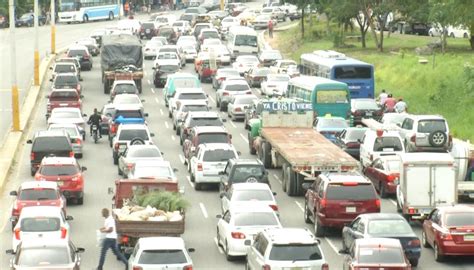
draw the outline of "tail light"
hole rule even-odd
[[[193,266],[191,265],[186,265],[188,266],[184,266],[183,269],[184,270],[193,270]]]
[[[220,82],[224,81],[225,78],[221,77],[220,78],[216,79]]]
[[[17,227],[14,231],[15,238],[16,240],[20,240],[20,229],[18,228]]]
[[[417,213],[417,209],[411,208],[409,208],[408,211],[409,214],[416,214]]]
[[[343,182],[342,185],[345,186],[358,186],[358,182]]]
[[[78,176],[80,175],[76,175],[72,177],[71,180],[72,181],[78,181],[80,177]]]
[[[274,211],[278,211],[278,206],[276,205],[269,205]]]
[[[126,165],[129,170],[130,170],[134,167],[134,163],[127,163]]]
[[[321,270],[329,270],[329,265],[326,263],[325,263],[321,266]]]
[[[386,178],[388,182],[392,182],[396,180],[398,177],[397,175],[393,174],[390,175],[389,174]]]
[[[320,206],[321,210],[322,208],[326,208],[327,204],[327,200],[324,198],[323,197],[320,201]]]
[[[447,233],[441,233],[440,238],[444,240],[451,240],[451,241],[453,240],[452,236],[449,232]]]
[[[412,240],[408,242],[408,246],[420,246],[420,241],[419,239],[415,239],[413,240]]]
[[[81,143],[82,145],[82,140],[80,138],[76,138],[75,141],[75,143],[80,145]]]
[[[202,163],[198,163],[197,166],[197,170],[199,171],[203,171],[203,168]]]
[[[69,153],[69,157],[74,157],[74,152],[72,151],[70,152]]]
[[[67,234],[67,229],[63,227],[61,227],[61,239],[65,239]]]
[[[416,135],[412,135],[410,138],[410,141],[414,143],[415,143],[416,139]]]
[[[129,240],[128,236],[122,236],[121,239],[121,243],[124,243],[125,244],[129,242]]]
[[[133,266],[132,270],[143,270],[143,268],[139,266]]]
[[[229,96],[229,93],[227,92],[223,92],[223,96]]]
[[[88,54],[84,54],[83,57],[83,59],[89,59],[90,58]]]
[[[262,266],[262,270],[271,270],[271,269],[270,265],[266,264]]]
[[[113,133],[116,133],[117,129],[117,125],[116,124],[112,124],[111,129],[110,127],[110,131]]]
[[[252,92],[251,91],[247,91],[246,94],[252,94]]]
[[[237,239],[244,239],[246,238],[245,234],[244,234],[241,232],[231,232],[231,234],[232,238]]]
[[[18,204],[18,202],[13,204],[12,212],[12,216],[19,216],[20,214],[20,208]]]
[[[349,148],[356,148],[360,147],[360,144],[355,142],[350,142],[346,144],[346,147]]]
[[[30,156],[30,160],[35,160],[35,153],[33,152],[31,152]]]
[[[380,199],[376,199],[375,201],[376,207],[380,209],[381,205],[381,203]]]

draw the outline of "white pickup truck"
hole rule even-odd
[[[293,66],[297,66],[297,64],[295,61],[291,60],[278,60],[271,66],[270,67],[271,72],[276,74],[281,73],[287,73],[288,71],[288,67]],[[291,77],[291,74],[287,74],[290,75]],[[290,69],[291,71],[291,68]]]
[[[458,184],[458,199],[474,199],[474,170],[470,167],[474,165],[474,146],[468,143],[454,138],[452,148],[450,153],[453,157],[455,162],[456,172],[456,176]]]

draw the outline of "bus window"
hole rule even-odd
[[[316,102],[320,104],[325,104],[344,103],[348,103],[347,92],[342,90],[318,90],[317,93]]]
[[[343,67],[336,67],[335,70],[334,75],[336,80],[339,79],[369,79],[372,77],[371,72],[371,68],[369,67],[362,67],[347,66]]]

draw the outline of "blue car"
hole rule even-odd
[[[349,127],[349,125],[345,119],[341,117],[323,116],[325,117],[317,117],[317,120],[314,128],[323,135],[329,140],[334,143],[335,143],[337,139],[337,135],[339,134],[344,130]]]
[[[23,26],[28,27],[32,27],[34,24],[34,13],[24,13],[20,18],[16,20],[15,25],[17,27],[21,27]],[[44,25],[46,22],[46,17],[39,14],[38,21],[39,26]]]

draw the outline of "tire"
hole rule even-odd
[[[216,96],[216,107],[220,107],[220,102],[217,98]]]
[[[109,147],[112,147],[112,139],[109,135]]]
[[[115,155],[117,154],[113,154],[113,164],[116,165],[118,164],[118,156]]]
[[[295,189],[295,194],[296,196],[300,196],[303,195],[303,190],[302,185],[304,182],[304,176],[301,174],[294,173],[296,174]]]
[[[234,256],[229,255],[228,252],[228,245],[227,241],[226,241],[224,250],[227,262],[228,261],[232,261],[234,260]]]
[[[425,234],[424,230],[422,230],[422,234],[421,238],[422,238],[421,240],[423,247],[428,248],[430,248],[431,247],[426,238],[426,232]]]
[[[142,94],[142,80],[140,79],[136,80],[134,80],[137,88],[139,92],[139,94]]]
[[[262,142],[261,146],[262,152],[262,156],[261,160],[265,168],[268,169],[272,167],[271,152],[271,147],[270,143],[266,142]]]
[[[412,259],[408,261],[410,262],[410,263],[413,267],[417,267],[419,262],[419,259]]]
[[[387,191],[386,193],[385,186],[381,183],[380,182],[379,189],[379,193],[381,198],[387,198],[388,196]]]
[[[139,137],[135,137],[137,138],[133,138],[130,142],[130,145],[145,145],[145,141]]]
[[[430,133],[428,138],[429,140],[430,145],[434,147],[441,147],[446,144],[447,139],[447,135],[443,132],[444,131],[438,130]]]
[[[216,240],[217,238],[217,243],[218,247],[222,247],[222,244],[220,242],[221,239],[220,238],[219,230],[217,228]]]
[[[444,257],[440,252],[439,248],[436,242],[435,242],[433,247],[434,251],[434,255],[435,261],[440,262],[444,261]]]
[[[201,183],[195,183],[194,185],[194,189],[197,191],[202,190],[202,186]]]
[[[81,198],[77,198],[76,203],[78,205],[83,205],[84,199],[83,197],[79,197]]]
[[[253,146],[253,139],[251,137],[250,132],[248,135],[249,147],[249,151],[251,155],[256,155],[256,150]]]
[[[113,12],[109,12],[108,20],[110,21],[114,19],[114,15]]]
[[[316,219],[314,223],[314,229],[316,237],[324,237],[326,233],[325,231],[325,227],[323,227],[317,219]]]
[[[286,174],[287,178],[286,187],[286,191],[287,195],[291,196],[295,196],[297,195],[296,190],[296,173],[292,171],[290,166],[287,166]]]
[[[286,172],[288,164],[287,166],[286,162],[284,165],[283,163],[282,170],[282,188],[283,192],[285,192],[286,194],[287,188],[287,177]]]
[[[304,215],[304,220],[306,224],[311,224],[312,222],[310,218],[310,212],[308,208],[307,202],[305,200]]]
[[[110,86],[108,80],[105,80],[104,83],[104,94],[110,94]]]

